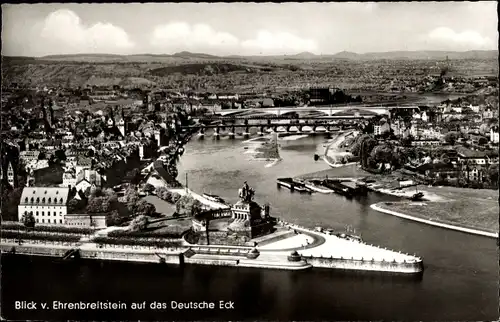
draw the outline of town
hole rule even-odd
[[[498,318],[499,176],[499,71],[496,2],[223,3],[2,4],[2,71],[0,125],[0,198],[1,316],[9,320],[352,320],[362,321],[383,320],[494,320]]]
[[[279,99],[253,97],[250,101],[244,98],[244,93],[212,93],[178,92],[170,90],[94,86],[85,88],[20,88],[15,84],[5,88],[2,93],[2,217],[4,221],[25,221],[33,215],[35,223],[80,227],[120,225],[135,218],[149,218],[157,213],[154,206],[140,197],[153,194],[177,205],[189,205],[191,213],[186,213],[185,206],[178,206],[175,215],[192,215],[201,204],[184,200],[190,197],[167,193],[150,183],[160,179],[167,189],[183,187],[177,179],[176,161],[183,153],[185,143],[204,125],[199,120],[216,118],[223,111],[250,111],[258,107],[271,109]],[[468,94],[454,100],[448,100],[429,106],[406,105],[389,108],[387,114],[379,115],[372,112],[354,123],[359,135],[344,142],[344,148],[351,151],[353,160],[358,160],[362,153],[366,157],[363,166],[373,172],[389,172],[402,169],[429,184],[463,187],[498,189],[498,84],[497,79],[478,77],[468,80],[480,94]],[[301,91],[299,97],[306,110],[314,111],[316,106],[335,106],[346,103],[350,96],[341,90],[316,86]],[[42,195],[47,188],[60,193],[63,198],[56,211],[49,211],[59,199]],[[348,106],[344,113],[360,115],[360,105]],[[286,114],[292,121],[302,117],[298,112]],[[118,211],[118,204],[128,204],[128,211]],[[439,82],[453,84],[449,78],[440,77]],[[30,211],[35,203],[39,211]],[[263,118],[273,119],[272,113]]]

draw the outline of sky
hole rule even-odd
[[[15,56],[40,56],[56,54],[98,53],[119,54],[171,54],[182,51],[222,55],[272,55],[295,54],[307,51],[316,54],[333,54],[343,51],[362,53],[407,50],[446,50],[457,51],[498,49],[497,12],[497,2],[451,2],[301,3],[239,3],[97,4],[19,4],[2,5],[2,55]]]

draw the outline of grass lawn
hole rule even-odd
[[[176,210],[176,209],[175,205],[163,200],[156,196],[151,195],[143,198],[145,201],[150,203],[154,205],[156,209],[156,212],[166,215],[172,215]]]
[[[473,197],[467,197],[468,194],[476,194],[483,190],[479,190],[476,192],[465,192],[463,197],[444,201],[434,202],[412,203],[407,202],[395,203],[388,205],[384,203],[379,204],[382,208],[425,219],[437,222],[496,233],[499,231],[499,220],[498,222],[499,207],[497,199],[498,193],[496,198],[488,199]],[[456,191],[452,196],[457,197]]]
[[[152,223],[148,224],[146,228],[147,231],[157,233],[181,233],[191,228],[192,226],[192,222],[190,218],[170,218],[170,217],[163,220],[156,220]]]

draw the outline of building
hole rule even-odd
[[[59,225],[64,225],[67,212],[67,206],[69,195],[69,189],[61,187],[26,187],[23,190],[18,208],[18,218],[21,222],[24,214],[32,213],[36,223],[42,224]]]
[[[25,164],[31,161],[35,161],[38,160],[40,153],[41,152],[37,150],[34,150],[30,151],[24,151],[20,152],[20,157],[23,161]]]
[[[422,165],[418,167],[417,172],[424,174],[427,178],[432,179],[445,179],[447,180],[456,179],[459,177],[460,169],[456,167],[452,164],[442,163],[428,163]]]
[[[424,112],[426,111],[422,112],[421,116],[421,120],[427,123],[429,119],[429,118],[426,112]]]
[[[480,106],[478,105],[474,105],[470,104],[469,108],[475,113],[479,113],[480,111]]]
[[[438,139],[414,139],[416,140],[412,140],[411,145],[414,146],[436,146],[441,145],[441,141]]]
[[[384,119],[383,118],[380,122],[374,125],[374,135],[381,135],[391,130],[391,128],[388,122]]]
[[[82,170],[87,169],[91,169],[92,164],[92,160],[90,158],[80,157],[78,159],[77,157],[76,168],[76,174],[79,174]]]
[[[494,164],[498,163],[498,152],[490,152],[473,150],[462,147],[457,147],[458,162],[463,164],[476,165],[481,165]]]
[[[147,175],[144,180],[149,184],[153,185],[155,187],[163,187],[172,186],[172,183],[175,182],[175,178],[169,174],[163,165],[162,161],[156,161],[152,164],[151,171]]]
[[[432,127],[428,127],[430,128],[426,128],[422,129],[421,134],[422,138],[427,139],[429,139],[440,140],[443,136],[441,132]]]
[[[77,187],[79,183],[83,181],[87,181],[90,185],[94,185],[99,188],[103,186],[105,181],[105,177],[100,174],[95,170],[85,169],[84,169],[78,173],[76,177],[76,185]]]
[[[103,228],[107,227],[106,220],[106,215],[96,214],[91,215],[87,214],[66,214],[66,221],[65,225],[70,226],[82,227],[93,228]]]
[[[14,187],[14,170],[12,165],[13,164],[9,162],[7,170],[7,179],[9,184],[13,187]]]
[[[499,143],[499,127],[497,126],[492,126],[490,130],[490,141],[493,143]]]
[[[63,183],[59,186],[64,187],[71,189],[76,186],[76,177],[74,171],[67,171],[63,173]]]
[[[483,118],[486,119],[490,119],[494,117],[494,115],[492,110],[489,106],[488,109],[487,107],[483,113]]]
[[[332,94],[332,89],[331,89],[327,87],[323,88],[317,87],[313,87],[309,89],[310,101],[312,103],[324,103],[329,102]]]

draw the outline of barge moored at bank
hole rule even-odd
[[[278,178],[277,181],[277,186],[278,188],[283,187],[285,187],[289,189],[293,192],[295,191],[305,193],[309,193],[313,192],[307,187],[305,183],[292,178]]]

